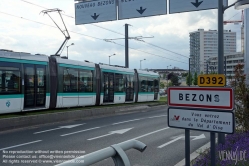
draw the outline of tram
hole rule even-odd
[[[134,69],[130,69],[119,66],[112,66],[104,64],[97,64],[86,61],[79,61],[71,60],[57,56],[50,56],[38,54],[33,55],[28,53],[15,52],[8,50],[0,50],[0,114],[9,113],[31,111],[46,109],[61,108],[78,107],[96,105],[102,105],[126,103],[156,101],[160,99],[159,90],[159,74],[152,72]]]

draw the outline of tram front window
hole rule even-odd
[[[0,67],[0,93],[3,94],[11,94],[20,93],[21,89],[20,84],[20,71],[18,71],[19,69],[12,68],[12,70],[8,70],[8,68],[4,67]]]

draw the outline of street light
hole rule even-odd
[[[72,46],[73,44],[74,46],[74,43],[70,43],[72,44],[65,47],[67,47],[67,59],[68,57],[68,47]]]
[[[235,6],[235,9],[242,9],[249,8],[249,0],[239,0],[232,4],[226,7],[223,6],[223,0],[219,0],[218,3],[218,74],[224,74],[224,36],[223,19],[223,15],[225,10],[233,6]],[[225,143],[225,134],[218,133],[218,144],[220,144],[224,145]],[[211,145],[214,144],[215,144],[215,133],[211,133]],[[211,160],[211,165],[214,165],[214,161]],[[215,156],[211,156],[211,159],[216,160],[212,158]],[[210,151],[213,153],[214,149]]]
[[[167,75],[167,90],[168,88],[168,73]],[[167,67],[167,73],[168,71],[168,67],[170,66],[172,65],[170,65],[168,66]]]
[[[142,69],[141,66],[141,62],[147,59],[142,59],[144,60],[140,60],[140,69]]]
[[[112,54],[114,55],[110,55],[109,58],[109,66],[110,64],[110,58],[111,56],[115,56],[117,54]]]

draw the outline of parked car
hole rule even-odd
[[[164,89],[160,89],[159,92],[160,96],[165,95],[166,94]]]

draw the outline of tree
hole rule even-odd
[[[166,73],[164,73],[163,76],[164,80],[166,77]]]
[[[187,77],[188,73],[182,73],[182,77]]]
[[[235,116],[236,124],[240,126],[242,131],[249,131],[249,90],[249,86],[247,85],[246,84],[246,76],[243,72],[244,65],[243,64],[239,64],[235,66],[235,72],[234,70],[235,75],[234,79],[236,80],[232,81],[231,85],[235,90]]]
[[[191,72],[189,76],[189,73],[186,78],[186,84],[188,85],[192,85],[193,77],[192,79],[192,75]]]
[[[197,85],[198,83],[198,79],[196,71],[194,77],[193,81],[193,85]]]
[[[165,86],[163,82],[160,82],[160,89],[163,89]]]
[[[177,86],[181,85],[179,83],[179,79],[177,75],[173,75],[170,80],[171,80],[172,84],[172,85]]]

